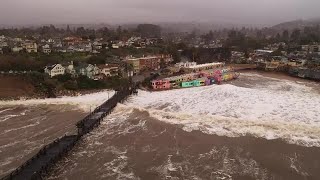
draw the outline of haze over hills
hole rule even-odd
[[[303,19],[297,20],[289,21],[274,25],[262,25],[264,24],[259,25],[235,23],[226,23],[220,22],[222,23],[198,22],[167,22],[153,23],[160,26],[164,32],[170,33],[171,32],[190,32],[195,31],[198,33],[205,33],[211,30],[232,29],[232,28],[239,29],[243,27],[250,28],[269,28],[277,31],[281,31],[286,29],[288,30],[292,30],[297,28],[302,29],[307,26],[315,26],[320,24],[320,18],[312,18],[314,19],[301,20]],[[125,29],[134,29],[139,24],[141,24],[145,22],[138,22],[134,23],[102,23],[94,24],[96,23],[78,24],[52,24],[57,28],[61,28],[66,29],[68,25],[72,30],[79,27],[83,27],[89,29],[99,29],[105,27],[115,29],[120,26]],[[45,25],[47,26],[51,24],[36,24],[14,25],[1,25],[0,23],[0,28],[37,28]]]
[[[291,30],[297,28],[301,29],[302,28],[306,27],[307,26],[315,26],[320,24],[320,18],[313,18],[315,19],[303,20],[297,20],[286,22],[281,23],[271,27],[272,28],[278,30],[282,30],[286,29]]]

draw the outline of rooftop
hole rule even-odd
[[[210,66],[221,65],[225,64],[223,63],[220,62],[216,63],[211,63],[201,64],[188,67],[190,68],[198,68]]]

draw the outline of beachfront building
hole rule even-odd
[[[169,89],[171,88],[171,84],[170,84],[169,80],[163,79],[165,80],[155,80],[151,82],[151,84],[154,90],[164,90]]]
[[[106,65],[101,65],[99,66],[100,72],[100,73],[105,75],[106,77],[115,76],[119,75],[119,66],[115,64],[104,64]]]
[[[133,73],[134,75],[139,74],[140,70],[140,60],[136,58],[129,58],[125,61],[130,65],[131,65],[133,69]]]
[[[194,66],[198,65],[197,64],[196,62],[190,62],[186,61],[188,62],[180,62],[175,64],[175,67],[180,68],[188,68]]]
[[[224,63],[223,63],[217,62],[219,63],[210,63],[202,64],[191,66],[187,68],[185,68],[186,72],[194,72],[194,73],[203,71],[207,70],[214,69],[222,68],[224,65]]]
[[[156,55],[152,56],[144,56],[139,58],[135,58],[131,56],[127,58],[126,57],[126,62],[132,66],[134,70],[134,74],[138,74],[141,72],[139,71],[148,70],[158,70],[161,68],[161,64],[167,65],[168,64],[171,62],[172,62],[172,56],[170,55]]]
[[[186,74],[178,76],[169,77],[164,79],[164,80],[169,81],[171,87],[176,88],[174,87],[178,87],[180,86],[182,82],[192,81],[198,78],[199,78],[199,74],[195,73],[189,73],[191,74]]]
[[[217,63],[213,64],[212,63],[201,66],[198,66],[190,71],[197,71],[199,72],[185,74],[183,75],[170,77],[159,80],[152,81],[152,86],[154,90],[163,89],[184,88],[193,87],[206,86],[214,84],[219,84],[223,81],[227,81],[238,78],[240,73],[236,73],[233,68],[229,67],[225,67],[224,68],[223,63]],[[167,86],[162,88],[154,85],[159,85],[163,82],[169,83],[170,85],[168,88]],[[211,69],[206,69],[209,68]]]

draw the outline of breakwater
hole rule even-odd
[[[81,138],[84,135],[88,133],[94,129],[95,126],[96,128],[105,117],[112,112],[113,108],[119,103],[124,101],[131,95],[136,93],[136,87],[125,87],[115,93],[115,95],[99,106],[92,112],[83,119],[76,124],[76,126],[78,129],[78,133],[62,137],[45,146],[35,155],[12,172],[8,175],[1,179],[4,180],[9,180],[42,179],[49,171],[52,166],[69,152]]]

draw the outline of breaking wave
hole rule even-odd
[[[262,138],[271,139],[282,139],[290,143],[309,147],[314,146],[320,147],[320,95],[311,87],[307,86],[301,82],[299,83],[287,80],[283,80],[267,78],[258,75],[256,76],[249,74],[248,77],[253,78],[258,78],[266,82],[262,85],[256,85],[250,88],[241,87],[229,84],[177,90],[158,92],[139,91],[139,95],[131,98],[130,101],[118,107],[123,109],[123,114],[134,108],[140,111],[147,112],[151,117],[168,123],[181,125],[185,131],[199,130],[205,133],[214,134],[221,136],[235,137],[249,135]]]
[[[113,91],[107,90],[105,91],[83,95],[71,97],[67,96],[65,96],[57,98],[35,99],[24,100],[4,101],[0,101],[0,106],[5,106],[26,105],[39,105],[43,104],[50,105],[52,104],[57,105],[71,105],[75,106],[84,111],[89,111],[100,105],[104,102],[109,98],[113,96],[115,92]]]

